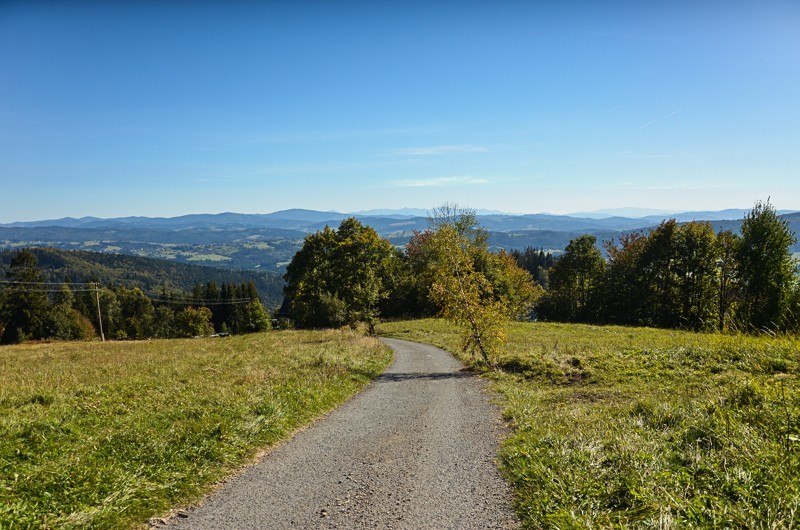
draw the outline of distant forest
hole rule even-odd
[[[91,340],[95,338],[138,339],[207,336],[215,333],[236,334],[268,330],[271,326],[270,315],[261,302],[253,281],[219,284],[213,281],[195,284],[191,290],[170,288],[163,281],[158,292],[145,293],[139,286],[126,287],[117,282],[103,284],[96,275],[85,281],[74,281],[67,274],[59,280],[58,273],[73,272],[76,262],[71,262],[72,268],[65,267],[64,261],[47,249],[37,249],[49,265],[50,278],[45,273],[32,249],[23,249],[14,253],[0,281],[0,344],[10,344],[33,340]],[[130,262],[127,267],[117,270],[117,277],[130,276]],[[152,276],[152,271],[135,270],[136,275]]]
[[[94,321],[89,294],[73,295],[99,286],[116,312],[106,320],[117,322],[117,338],[186,335],[189,329],[246,332],[269,326],[266,309],[293,320],[298,327],[337,327],[344,324],[367,323],[372,330],[377,319],[445,315],[443,295],[461,292],[469,307],[509,305],[513,318],[637,325],[702,330],[793,332],[800,330],[800,280],[797,273],[794,215],[779,215],[769,203],[758,202],[742,222],[729,222],[731,229],[719,231],[715,223],[664,221],[655,228],[622,233],[600,242],[595,234],[583,234],[570,240],[562,253],[530,246],[498,250],[492,243],[493,235],[478,225],[474,214],[466,215],[465,228],[452,221],[457,236],[470,244],[453,243],[439,234],[446,224],[415,232],[409,243],[401,245],[354,218],[344,219],[337,230],[326,227],[305,237],[300,251],[294,254],[283,275],[277,272],[229,270],[119,254],[42,248],[0,252],[0,278],[5,279],[0,298],[0,322],[9,334],[22,331],[10,339],[84,336],[101,323]],[[25,297],[40,293],[41,325],[27,329],[32,319],[25,316],[30,306]],[[448,274],[460,281],[469,274],[476,276],[474,294],[447,284]],[[442,267],[462,250],[461,262]],[[174,325],[158,328],[171,314]],[[143,326],[126,327],[137,320],[143,314]],[[502,235],[513,241],[513,231]],[[29,255],[16,263],[22,253]]]
[[[295,254],[303,245],[305,237],[327,226],[336,226],[347,216],[330,212],[296,210],[263,215],[224,214],[187,216],[175,218],[69,219],[0,225],[0,249],[49,247],[164,259],[169,261],[235,270],[256,270],[283,273]],[[488,232],[488,246],[494,251],[533,248],[562,252],[571,241],[585,234],[595,236],[599,250],[606,256],[603,241],[617,240],[629,233],[654,229],[663,219],[657,216],[635,219],[617,217],[600,219],[540,214],[525,215],[491,215],[477,216],[478,223]],[[357,215],[359,222],[370,227],[396,247],[402,249],[410,240],[415,232],[427,229],[427,219],[423,217]],[[675,216],[678,223],[707,219],[716,233],[726,229],[738,234],[743,212],[691,212]],[[800,213],[786,213],[779,216],[795,234],[800,232]],[[789,247],[792,252],[800,252],[800,242]]]
[[[180,263],[158,259],[116,254],[85,251],[71,251],[52,248],[31,248],[46,282],[97,282],[106,287],[138,288],[148,295],[158,295],[164,291],[190,292],[198,284],[216,283],[216,285],[253,283],[264,306],[268,308],[279,306],[283,297],[282,291],[284,282],[280,274],[272,272],[247,270],[241,271]],[[17,251],[0,251],[0,279],[4,278]]]

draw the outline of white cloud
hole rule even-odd
[[[652,120],[640,125],[639,129],[646,128],[652,125],[668,119],[672,117],[685,111],[685,108],[677,110],[671,112],[665,116]]]
[[[490,151],[485,147],[466,144],[461,145],[445,145],[422,147],[401,148],[392,150],[391,154],[395,155],[416,156],[422,156],[467,153],[477,153]]]
[[[397,180],[393,182],[395,187],[437,187],[452,186],[475,185],[482,185],[489,184],[489,179],[466,176],[453,176],[451,177],[440,177],[425,179],[411,179]]]

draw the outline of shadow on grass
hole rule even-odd
[[[513,374],[520,374],[529,373],[540,370],[541,367],[527,360],[523,360],[518,358],[514,358],[510,359],[505,359],[496,364],[497,370]]]

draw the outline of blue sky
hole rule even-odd
[[[778,209],[800,209],[800,2],[436,2],[421,2],[104,2],[0,2],[0,222],[64,217],[169,216],[230,211],[256,214],[294,207],[341,211],[409,207],[429,208],[448,201],[472,207],[515,212],[570,212],[632,206],[669,210],[745,208],[768,196]]]

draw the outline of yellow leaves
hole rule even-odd
[[[524,315],[538,293],[528,273],[518,267],[508,255],[490,253],[483,240],[471,240],[464,229],[459,229],[457,223],[440,223],[426,243],[435,257],[432,261],[434,270],[431,296],[441,307],[441,314],[463,328],[462,349],[474,355],[480,354],[483,362],[492,364],[507,338],[506,327],[510,318]]]

